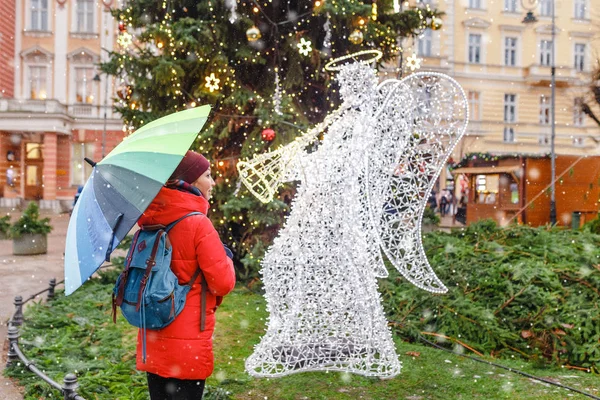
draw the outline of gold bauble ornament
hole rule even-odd
[[[356,29],[349,35],[348,40],[353,44],[359,44],[363,42],[364,36],[363,38],[363,33],[358,29]]]
[[[261,34],[259,29],[255,26],[253,26],[246,31],[247,40],[251,42],[257,41],[257,40],[261,38]]]
[[[441,29],[443,23],[442,19],[438,17],[434,17],[431,22],[431,29],[435,31]]]

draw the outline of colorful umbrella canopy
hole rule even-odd
[[[68,226],[65,250],[65,294],[69,295],[82,285],[100,266],[104,261],[108,260],[112,251],[128,233],[149,205],[180,162],[206,121],[210,112],[210,106],[206,105],[165,116],[144,126],[123,141],[102,160],[95,164],[90,177],[86,183],[75,205]]]

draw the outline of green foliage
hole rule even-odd
[[[596,234],[600,234],[600,218],[597,218],[585,223],[583,227],[583,229],[592,233]]]
[[[434,225],[439,225],[439,224],[441,220],[439,215],[430,207],[426,207],[424,211],[422,222],[423,224]]]
[[[371,3],[353,0],[325,1],[317,8],[313,0],[271,2],[237,2],[238,20],[233,23],[229,21],[231,11],[225,1],[204,1],[186,0],[165,3],[148,0],[134,0],[126,3],[123,9],[112,9],[113,16],[124,24],[128,33],[135,34],[134,44],[126,50],[112,52],[108,61],[101,64],[101,70],[116,77],[119,84],[116,109],[129,127],[135,128],[164,115],[190,107],[192,103],[213,105],[213,114],[192,148],[204,154],[216,164],[212,168],[217,185],[214,191],[210,216],[222,238],[232,248],[239,279],[251,279],[257,276],[258,260],[280,226],[286,211],[279,200],[264,206],[243,188],[236,190],[237,177],[236,164],[239,160],[273,149],[290,142],[339,106],[339,98],[333,76],[322,69],[325,63],[333,57],[361,50],[377,48],[383,52],[382,63],[398,55],[397,38],[414,36],[431,24],[432,18],[442,14],[427,7],[409,9],[399,13],[389,13],[393,9],[392,0],[380,1],[377,21],[371,19]],[[274,112],[275,70],[279,73],[281,93],[280,113]],[[312,50],[308,56],[300,55],[297,45],[301,38],[312,42]],[[247,41],[246,32],[253,25],[260,29],[262,38],[254,42]],[[347,38],[354,29],[360,29],[365,37],[361,44],[352,44]],[[273,128],[277,135],[271,143],[262,139],[261,133],[264,128]],[[325,24],[330,16],[331,48],[324,47]],[[212,91],[205,85],[212,73],[219,81],[219,89]],[[279,198],[283,199],[292,189],[282,188]],[[262,9],[258,12],[252,11],[257,4]]]
[[[263,333],[267,315],[264,298],[243,288],[238,288],[226,297],[216,314],[217,320],[214,339],[215,371],[208,380],[204,400],[247,399],[267,399],[290,400],[297,399],[350,400],[361,398],[366,400],[419,398],[436,400],[449,399],[494,399],[553,400],[560,398],[584,399],[582,396],[537,383],[504,370],[482,364],[418,344],[396,341],[397,350],[404,367],[399,377],[384,380],[337,372],[320,372],[302,373],[275,379],[258,379],[250,377],[244,370],[244,361],[251,353]],[[50,305],[35,304],[25,310],[26,321],[21,333],[20,345],[27,356],[56,381],[61,382],[64,375],[76,371],[81,385],[79,393],[89,400],[129,400],[148,399],[144,374],[134,371],[135,338],[136,330],[119,318],[115,326],[110,319],[110,295],[113,282],[112,271],[108,270],[90,281],[67,299],[60,292]],[[557,368],[539,368],[519,360],[502,360],[501,364],[534,375],[561,382],[591,393],[597,385],[597,376],[569,370],[567,379],[565,370]],[[24,400],[33,400],[59,398],[59,394],[20,365],[5,370],[5,374],[15,378],[25,387]]]
[[[11,226],[10,221],[10,215],[6,215],[1,217],[0,218],[0,234],[8,235]]]
[[[99,271],[99,276],[86,282],[84,286],[69,297],[65,297],[62,291],[57,292],[55,300],[48,304],[38,303],[28,306],[25,314],[26,318],[20,334],[19,346],[30,360],[34,361],[36,366],[57,383],[61,383],[66,374],[73,373],[77,375],[80,386],[78,393],[86,399],[121,400],[148,400],[146,374],[135,370],[135,354],[137,330],[129,325],[120,314],[115,325],[112,321],[111,312],[111,293],[119,269],[109,269]],[[59,398],[58,392],[31,372],[20,363],[4,371],[7,376],[17,379],[25,389],[24,400],[32,400]],[[222,391],[207,387],[205,399],[226,399]]]
[[[470,348],[497,357],[522,357],[537,363],[572,366],[599,372],[600,366],[600,308],[597,301],[600,291],[600,236],[592,233],[543,227],[512,226],[502,229],[492,221],[483,221],[449,234],[439,233],[426,235],[424,242],[430,262],[437,274],[448,285],[449,291],[446,295],[432,295],[408,284],[396,274],[381,283],[384,304],[398,334],[415,341],[422,335],[440,340],[451,348],[460,349]]]
[[[35,202],[30,202],[20,218],[10,227],[10,236],[16,238],[20,237],[24,234],[47,234],[51,232],[53,228],[50,224],[50,219],[46,218],[40,219],[39,208]]]

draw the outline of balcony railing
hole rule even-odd
[[[48,100],[37,100],[29,99],[25,100],[15,99],[0,99],[0,112],[28,112],[52,114],[66,114],[67,110],[66,106],[57,101],[52,99]]]
[[[83,103],[66,105],[61,103],[57,100],[53,99],[43,100],[23,99],[0,99],[0,112],[29,113],[56,114],[65,115],[76,118],[102,118],[104,115],[103,110],[103,106]],[[117,114],[113,112],[109,105],[106,113],[108,118],[118,118]]]
[[[551,80],[551,67],[537,64],[533,64],[525,68],[524,77],[527,82],[532,85],[542,85],[546,86],[550,84]],[[574,68],[563,66],[557,66],[555,73],[556,87],[562,87],[569,86],[575,83],[580,78]]]

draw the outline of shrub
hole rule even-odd
[[[35,202],[30,202],[20,218],[10,227],[10,234],[13,238],[17,238],[25,234],[47,234],[51,232],[53,228],[50,224],[50,219],[46,218],[40,219],[39,208]]]
[[[422,223],[424,224],[439,225],[440,221],[440,218],[431,207],[426,207],[423,214]]]
[[[8,235],[11,226],[10,221],[10,216],[8,215],[4,215],[6,216],[0,217],[0,234]]]
[[[583,229],[596,234],[600,234],[600,218],[597,218],[585,223]]]
[[[437,232],[425,236],[424,242],[431,265],[441,280],[450,288],[446,295],[434,295],[416,288],[409,284],[396,273],[380,283],[384,304],[397,333],[410,340],[418,340],[421,335],[444,342],[451,348],[462,350],[467,346],[476,351],[494,356],[521,357],[543,364],[550,363],[600,371],[600,308],[597,301],[600,291],[600,236],[588,232],[542,227],[513,226],[503,229],[490,221],[484,221],[448,234]]]

